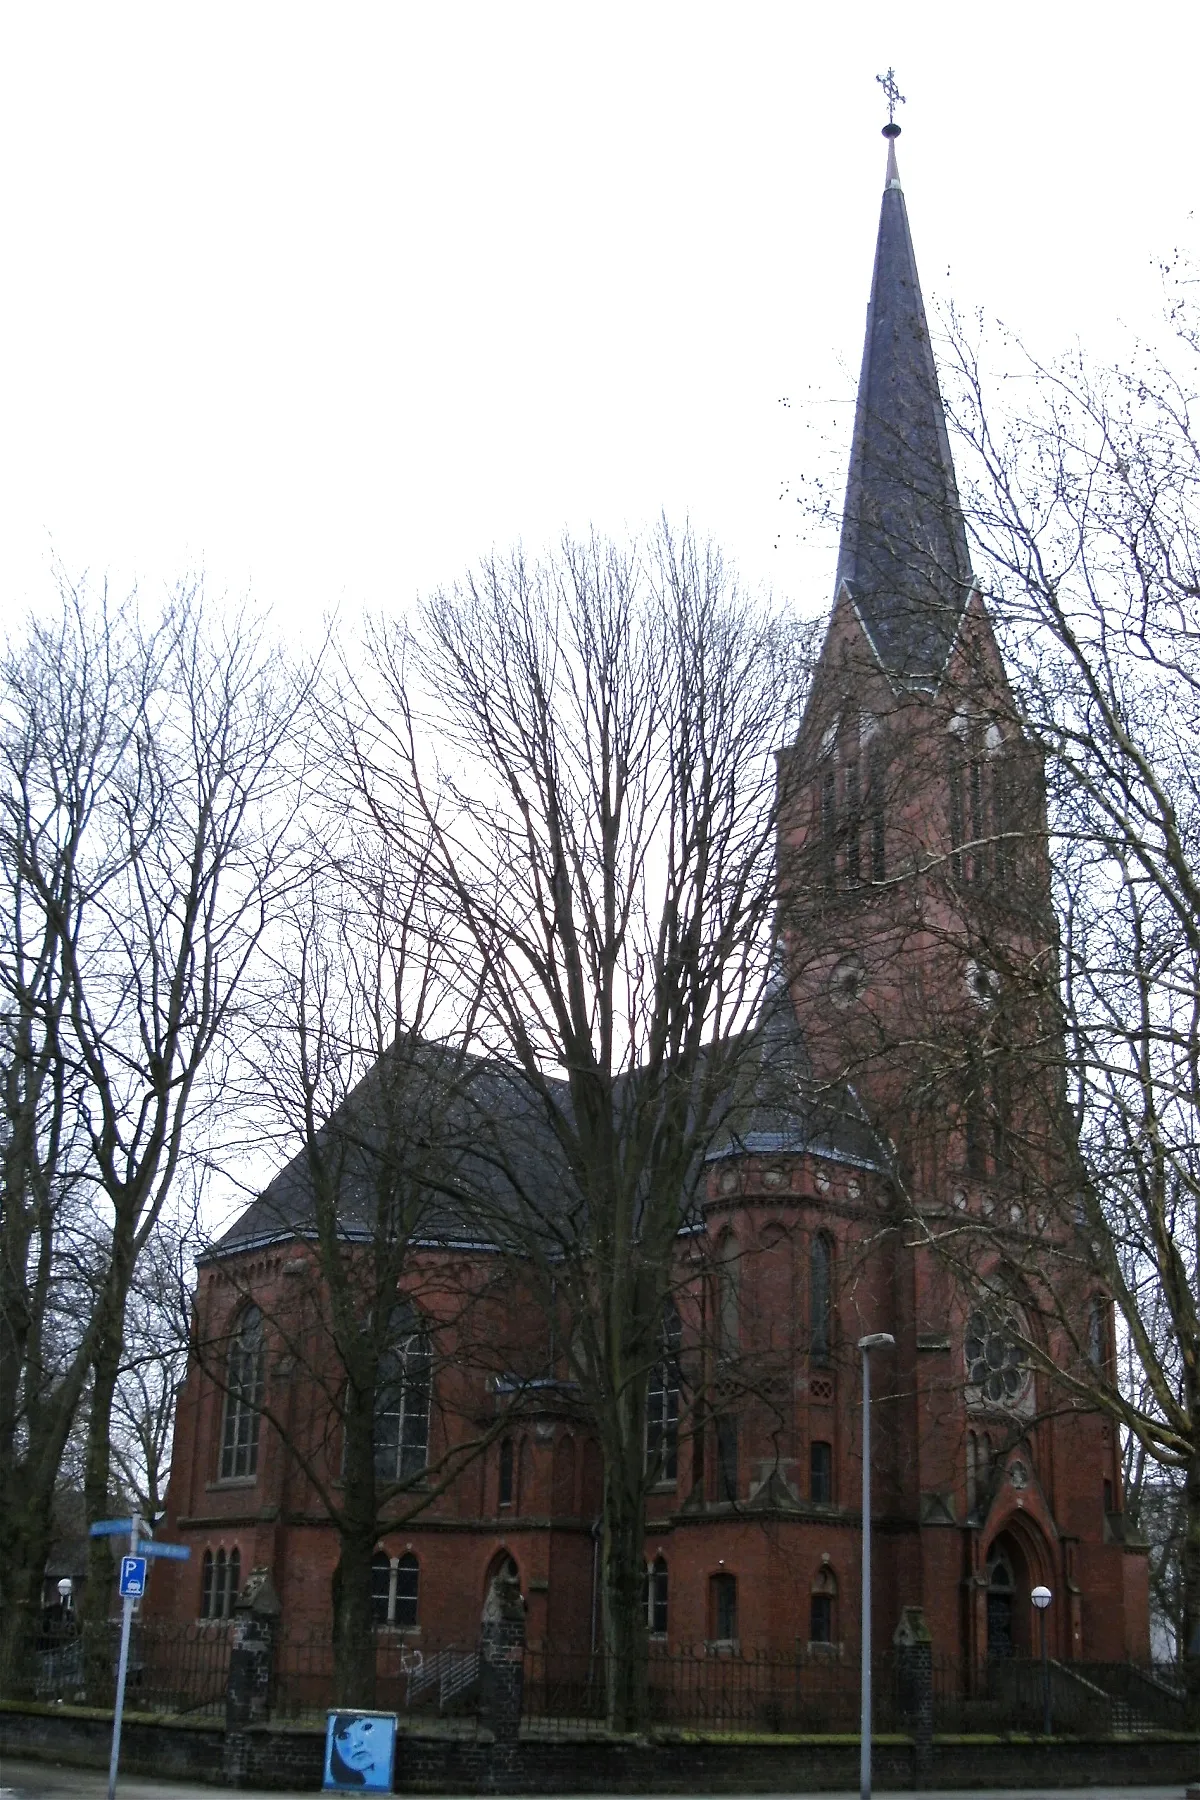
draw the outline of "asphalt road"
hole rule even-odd
[[[62,1768],[50,1764],[6,1759],[0,1767],[0,1800],[104,1800],[107,1784],[106,1775],[99,1771]],[[981,1790],[915,1795],[888,1792],[888,1800],[1184,1800],[1185,1787],[1180,1786]],[[231,1789],[130,1776],[122,1777],[118,1785],[118,1800],[210,1800],[236,1793]],[[307,1800],[312,1790],[303,1794],[274,1792],[274,1800]],[[820,1800],[859,1800],[856,1793],[820,1795]],[[244,1795],[248,1790],[235,1790]]]

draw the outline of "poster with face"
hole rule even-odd
[[[323,1791],[341,1792],[391,1793],[392,1789],[397,1722],[396,1714],[345,1710],[328,1713]]]

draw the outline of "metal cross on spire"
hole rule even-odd
[[[876,79],[883,89],[888,104],[889,116],[888,126],[884,130],[884,135],[891,137],[898,136],[900,128],[895,124],[895,112],[897,105],[906,103],[906,98],[900,93],[893,69],[890,65],[886,75],[877,75]]]

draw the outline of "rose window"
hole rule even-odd
[[[1014,1337],[1012,1325],[990,1317],[982,1311],[975,1311],[968,1319],[965,1343],[965,1358],[968,1384],[974,1391],[972,1398],[977,1402],[1012,1408],[1019,1406],[1029,1391],[1031,1379],[1024,1350]]]

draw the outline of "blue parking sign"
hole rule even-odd
[[[119,1586],[120,1598],[140,1598],[145,1594],[147,1559],[143,1556],[126,1556],[122,1558]]]

